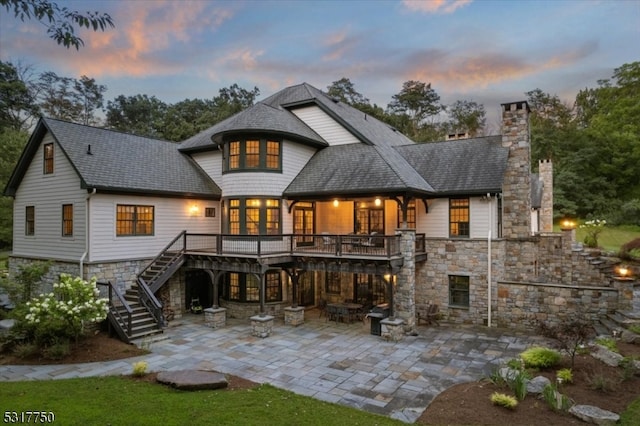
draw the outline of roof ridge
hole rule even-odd
[[[47,117],[41,116],[42,120],[46,123],[52,121],[58,122],[67,125],[73,125],[87,128],[95,130],[100,131],[115,133],[158,142],[164,142],[176,145],[178,145],[181,143],[163,139],[155,138],[148,136],[143,135],[139,135],[132,133],[120,130],[103,127],[94,126],[82,123],[78,123],[66,120],[56,119],[58,118]]]
[[[411,166],[407,160],[395,149],[396,147],[380,145],[373,145],[376,151],[380,154],[383,160],[390,168],[397,177],[404,183],[409,187],[411,184],[405,177],[398,172],[397,168],[392,165],[389,161],[390,157],[386,155],[383,155],[383,150],[386,151],[393,152],[395,157],[396,161],[399,160],[405,163],[406,169],[404,166],[402,170],[407,170],[422,181],[433,191],[434,187]]]

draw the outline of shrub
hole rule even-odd
[[[513,409],[517,406],[518,402],[514,397],[501,393],[494,392],[491,396],[491,400],[493,404],[504,407],[509,409]]]
[[[601,373],[595,373],[587,376],[587,382],[590,388],[597,391],[606,392],[613,391],[615,388],[615,383],[608,379]]]
[[[144,361],[138,361],[140,362],[135,362],[133,365],[133,372],[132,374],[137,377],[141,377],[147,374],[148,367],[148,363]]]
[[[629,330],[634,333],[639,334],[640,334],[640,324],[636,324],[629,326],[628,330]]]
[[[569,409],[571,405],[571,402],[567,396],[560,393],[554,385],[549,384],[544,387],[542,395],[544,399],[550,408],[554,411],[565,411]]]
[[[570,369],[565,368],[557,371],[556,376],[560,384],[561,383],[572,383],[573,379],[572,370]]]
[[[19,266],[17,274],[12,281],[7,277],[0,278],[0,288],[4,289],[8,295],[11,302],[17,306],[24,303],[34,297],[40,290],[42,283],[42,277],[48,273],[51,262],[34,262],[29,264]]]
[[[33,343],[27,342],[25,343],[20,343],[15,345],[13,349],[13,354],[19,358],[23,359],[29,357],[38,353],[38,346]]]
[[[571,359],[571,367],[574,367],[575,358],[576,354],[580,353],[581,349],[585,348],[585,345],[594,333],[591,322],[584,318],[575,317],[566,319],[557,325],[549,325],[545,323],[539,323],[538,327],[539,331],[543,336],[552,338],[557,340],[560,345],[560,349],[565,350],[569,355]]]
[[[553,349],[541,347],[531,347],[519,355],[523,360],[526,367],[535,368],[546,368],[555,366],[561,361],[561,354]]]
[[[588,247],[598,247],[598,238],[601,233],[606,225],[606,220],[594,219],[585,222],[579,227],[585,229],[586,234],[584,238],[584,244]]]
[[[610,338],[599,338],[594,341],[599,345],[602,346],[613,352],[618,353],[619,353],[619,348],[618,350],[616,342],[614,339]]]
[[[53,292],[41,295],[25,304],[28,311],[24,318],[28,331],[32,333],[38,343],[44,346],[55,343],[57,339],[66,337],[73,338],[77,341],[84,331],[85,324],[105,320],[108,310],[108,299],[98,298],[99,292],[96,286],[96,278],[88,282],[78,278],[73,278],[67,274],[61,274],[59,283],[53,283]]]
[[[635,366],[633,357],[625,357],[620,361],[619,366],[623,369],[620,373],[620,377],[622,381],[627,381],[632,379],[636,374],[640,374],[640,370],[638,370]]]
[[[530,378],[529,374],[524,370],[519,370],[517,374],[515,374],[511,380],[508,380],[509,387],[513,391],[515,395],[518,400],[524,400],[527,394],[527,385]]]
[[[62,359],[70,353],[70,344],[66,339],[61,341],[57,342],[48,347],[43,350],[43,354],[45,358],[53,360],[58,360]]]
[[[621,259],[626,260],[640,259],[640,237],[630,241],[621,246],[620,250],[618,255]]]

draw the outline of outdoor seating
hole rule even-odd
[[[326,318],[327,316],[327,301],[324,299],[320,299],[318,303],[319,317],[320,319],[324,313]]]
[[[420,321],[424,321],[426,325],[430,325],[434,323],[439,326],[439,316],[440,314],[439,309],[439,305],[435,304],[429,304],[426,308],[422,309],[416,308],[416,325],[420,325]]]
[[[350,303],[331,303],[327,305],[327,320],[332,320],[338,322],[345,322],[352,323],[354,320],[359,318],[359,313],[362,308],[362,304]]]

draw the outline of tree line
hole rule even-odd
[[[563,103],[557,95],[550,95],[539,88],[525,93],[532,109],[531,122],[532,158],[534,166],[542,159],[552,159],[554,163],[554,183],[555,211],[557,217],[606,218],[611,222],[640,224],[640,61],[617,67],[610,79],[598,81],[596,87],[581,90],[572,104]],[[139,135],[180,142],[253,105],[260,94],[259,88],[245,89],[235,84],[219,90],[217,95],[209,99],[186,99],[171,105],[146,94],[120,95],[105,103],[106,86],[87,76],[76,78],[61,76],[49,71],[35,76],[29,66],[0,61],[0,140],[4,154],[0,160],[0,182],[4,187],[28,137],[28,132],[41,115],[82,124],[98,126]],[[358,92],[349,78],[344,77],[331,83],[326,90],[327,94],[389,124],[417,142],[443,140],[449,133],[467,133],[471,138],[487,134],[485,106],[470,100],[459,100],[445,106],[431,84],[413,80],[406,81],[384,109]],[[11,243],[11,200],[4,197],[0,203],[0,246]]]

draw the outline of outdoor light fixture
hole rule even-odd
[[[197,204],[193,204],[190,208],[190,212],[191,216],[197,216],[198,212],[199,212],[199,208],[198,208]]]
[[[375,204],[376,206],[380,206],[382,203],[382,202],[380,198],[376,198],[375,200]]]
[[[333,201],[333,205],[334,207],[338,207],[339,206],[339,202],[338,199],[334,199]]]
[[[630,275],[630,271],[628,267],[624,266],[619,266],[617,269],[618,275],[623,278],[625,278],[629,276]]]
[[[567,219],[566,219],[562,221],[561,226],[561,230],[565,231],[572,230],[576,228],[576,224],[574,221]]]

